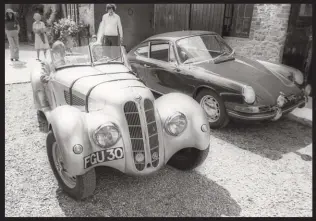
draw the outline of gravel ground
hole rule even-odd
[[[312,162],[310,158],[312,149],[312,132],[310,128],[285,119],[280,121],[266,124],[231,124],[226,128],[212,132],[211,142],[212,148],[210,155],[202,166],[191,172],[181,172],[170,167],[166,167],[155,174],[147,177],[131,177],[109,168],[101,168],[97,170],[97,187],[94,195],[82,202],[77,202],[63,193],[58,186],[49,165],[46,153],[45,142],[46,134],[39,131],[35,112],[33,105],[31,86],[26,84],[5,85],[5,106],[5,216],[30,216],[34,217],[51,216],[100,216],[104,217],[121,216],[312,216]]]

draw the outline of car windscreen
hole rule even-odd
[[[114,62],[117,63],[123,63],[124,61],[125,54],[123,53],[126,53],[124,49],[123,51],[121,46],[104,46],[97,44],[94,45],[91,45],[91,50],[92,62],[95,64],[101,64]]]
[[[233,51],[224,41],[220,36],[216,35],[201,35],[199,36],[194,36],[181,39],[176,42],[176,46],[179,57],[181,63],[187,64],[188,63],[199,62],[216,59],[218,57],[231,54]]]
[[[61,47],[59,48],[54,48],[54,50],[51,50],[51,59],[55,67],[58,68],[69,66],[84,65],[91,65],[91,60],[90,56],[89,47],[87,46],[83,46],[81,47],[76,47],[64,50],[65,49]]]

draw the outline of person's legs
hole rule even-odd
[[[6,31],[7,36],[9,44],[10,52],[10,54],[11,60],[15,59],[19,59],[17,58],[16,57],[15,50],[16,52],[15,38],[14,38],[16,33],[18,32],[13,30],[12,30],[10,31]]]
[[[44,56],[46,60],[46,54],[47,50],[45,48],[43,52],[44,52]]]
[[[39,48],[38,50],[37,48],[37,60],[39,60],[40,52]]]
[[[17,30],[16,33],[15,33],[13,38],[15,47],[14,52],[14,56],[16,60],[19,60],[19,36]]]
[[[120,56],[120,50],[118,46],[119,46],[118,42],[119,43],[118,39],[119,40],[118,36],[111,36],[109,40],[110,40],[111,44],[113,47],[110,48],[111,53],[111,57],[112,59],[116,58]]]

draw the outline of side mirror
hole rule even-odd
[[[178,65],[176,61],[170,61],[171,68],[175,71],[178,72],[180,71],[180,67],[179,69]]]

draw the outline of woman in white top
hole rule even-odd
[[[35,34],[35,48],[37,51],[37,60],[39,60],[40,50],[43,50],[45,58],[46,58],[46,52],[48,48],[49,50],[49,45],[47,36],[45,32],[46,32],[46,28],[44,22],[41,21],[41,16],[39,13],[35,13],[33,19],[34,17],[35,22],[33,24],[33,31]]]

